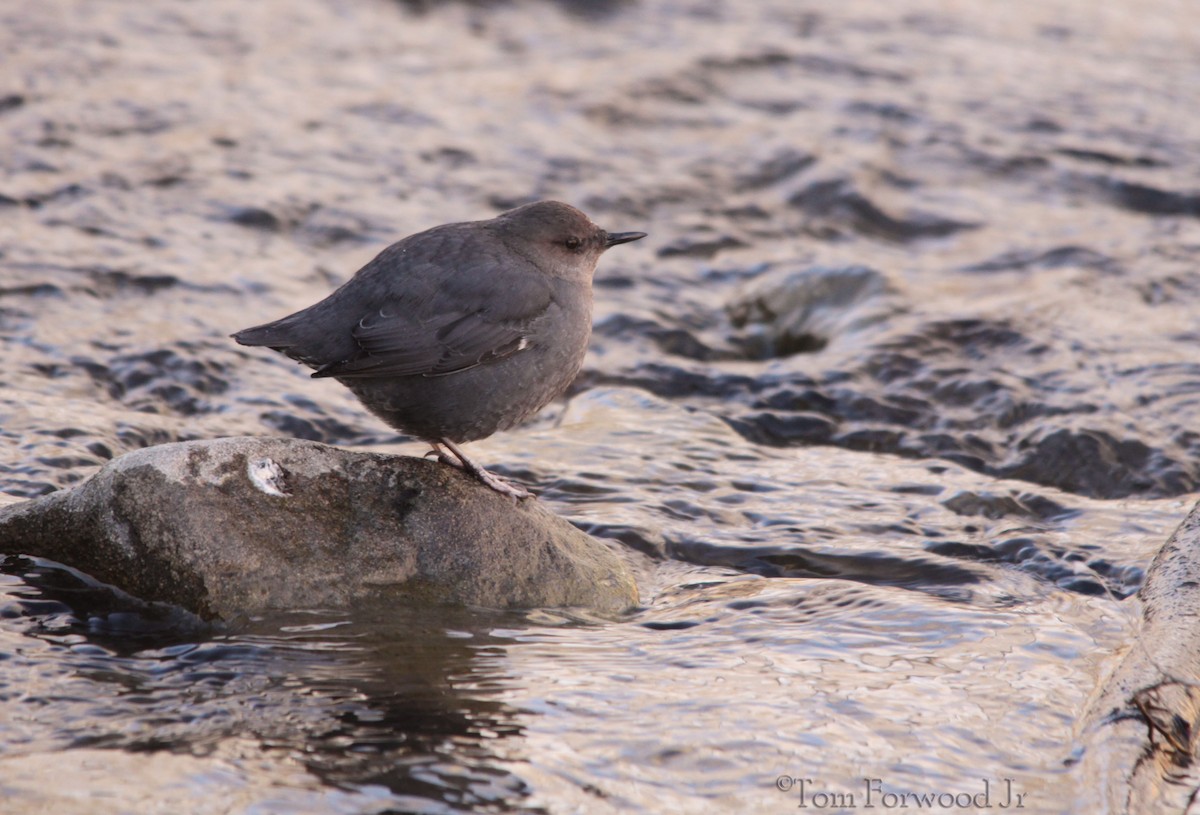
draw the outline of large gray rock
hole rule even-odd
[[[30,501],[0,507],[0,553],[39,556],[67,564],[146,600],[173,602],[207,618],[228,618],[275,608],[338,607],[381,602],[471,605],[489,607],[579,607],[616,612],[637,603],[636,585],[627,568],[615,553],[532,500],[518,504],[449,466],[422,459],[350,452],[312,442],[274,438],[226,438],[151,447],[115,459],[84,484]]]

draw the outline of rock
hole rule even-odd
[[[1186,811],[1193,802],[1196,787],[1194,766],[1200,709],[1200,504],[1196,505],[1155,557],[1138,597],[1142,605],[1142,625],[1129,649],[1103,685],[1083,718],[1084,777],[1098,779],[1091,801],[1076,801],[1087,811],[1122,813]]]
[[[750,359],[767,359],[820,350],[836,337],[882,322],[898,310],[891,285],[882,273],[863,266],[835,267],[795,267],[787,265],[771,269],[747,282],[726,304],[726,311],[734,327],[745,332],[739,340]]]
[[[603,612],[624,610],[637,602],[636,585],[626,566],[613,551],[532,500],[517,504],[450,466],[423,459],[346,451],[306,440],[245,437],[169,444],[143,449],[115,459],[82,485],[21,503],[0,505],[0,553],[38,556],[69,565],[145,600],[175,603],[207,619],[229,619],[270,609],[347,607],[370,603],[451,604],[490,607],[581,607]]]

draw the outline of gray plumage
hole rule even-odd
[[[442,461],[456,463],[439,450],[446,445],[467,469],[499,491],[527,498],[529,492],[501,481],[462,454],[456,446],[513,427],[561,394],[577,375],[585,355],[591,327],[592,277],[599,257],[608,247],[644,237],[644,233],[606,233],[576,208],[546,200],[520,207],[490,220],[442,225],[406,238],[388,247],[325,300],[277,321],[237,332],[233,338],[242,345],[270,347],[317,370],[313,377],[333,377],[352,390],[365,406],[394,428],[432,443]]]

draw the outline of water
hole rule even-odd
[[[482,462],[535,488],[550,508],[619,548],[638,576],[643,607],[613,620],[566,612],[302,609],[216,627],[115,594],[56,564],[10,556],[0,570],[0,790],[8,813],[696,812],[855,811],[890,794],[949,795],[959,811],[1022,794],[1025,812],[1069,812],[1103,783],[1080,770],[1077,719],[1136,631],[1144,567],[1194,502],[1200,477],[1196,308],[1200,292],[1200,118],[1194,113],[1200,10],[1175,2],[1055,2],[645,3],[210,2],[196,8],[62,2],[0,10],[5,82],[0,99],[0,491],[27,498],[80,482],[113,456],[155,443],[249,433],[290,435],[374,451],[423,453],[363,412],[348,393],[275,355],[237,347],[226,335],[312,303],[397,236],[547,196],[576,203],[610,230],[647,230],[651,237],[601,262],[591,355],[569,398],[524,428],[472,446]]]

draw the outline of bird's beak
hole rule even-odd
[[[623,233],[606,233],[605,246],[607,248],[617,245],[638,240],[647,236],[647,233],[641,232],[625,232]]]

